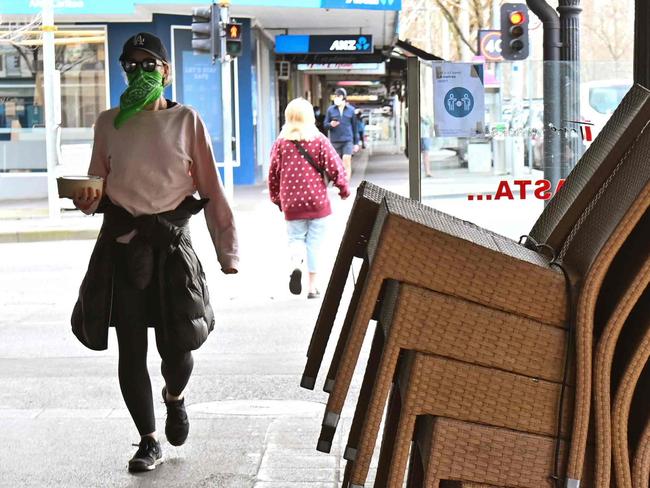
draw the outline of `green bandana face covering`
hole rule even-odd
[[[120,110],[114,121],[115,128],[118,129],[130,118],[142,110],[148,105],[158,99],[163,92],[164,87],[163,82],[163,75],[157,70],[148,72],[138,68],[135,72],[127,74],[128,82],[128,87],[123,93],[120,98]]]

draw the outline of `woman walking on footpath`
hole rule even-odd
[[[349,195],[348,179],[341,160],[329,140],[316,128],[313,108],[307,100],[298,97],[288,104],[285,111],[285,123],[278,138],[272,147],[269,177],[270,200],[282,210],[286,219],[292,267],[289,283],[290,292],[299,296],[302,291],[302,258],[306,249],[309,278],[308,298],[317,298],[321,295],[317,287],[317,274],[319,270],[319,250],[327,228],[328,217],[332,212],[325,179],[329,179],[339,190],[339,196],[345,200]]]
[[[162,360],[161,372],[165,381],[162,397],[167,409],[165,433],[170,444],[177,446],[185,442],[189,431],[184,392],[193,368],[192,350],[199,348],[214,327],[214,316],[210,303],[203,270],[190,241],[188,220],[202,208],[223,274],[237,273],[238,251],[234,219],[217,172],[209,134],[198,112],[163,97],[163,89],[170,81],[170,68],[167,52],[160,39],[150,33],[138,33],[124,43],[120,61],[129,85],[120,98],[120,106],[101,113],[96,122],[92,155],[88,174],[104,178],[104,192],[84,188],[75,195],[74,204],[86,214],[103,213],[104,219],[72,316],[72,331],[84,345],[95,350],[107,349],[109,326],[115,326],[119,352],[118,377],[123,398],[141,437],[137,451],[128,463],[129,472],[151,471],[161,461],[162,453],[156,432],[151,384],[146,364],[148,327],[154,327],[157,348]],[[198,200],[192,196],[196,190],[202,198]]]

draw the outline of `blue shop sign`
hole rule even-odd
[[[365,54],[373,52],[373,42],[372,35],[304,35],[276,35],[275,52],[279,54],[334,54],[338,53],[353,54]]]
[[[299,5],[296,5],[296,0],[231,0],[231,6],[262,7],[294,7],[298,6],[301,8],[321,8],[321,4],[322,0],[301,0]],[[212,2],[209,0],[169,0],[165,1],[157,0],[132,0],[138,5],[146,4],[149,5],[160,5],[165,4],[198,6],[202,4],[206,5]]]
[[[54,12],[59,15],[107,14],[132,14],[134,11],[134,0],[114,0],[108,1],[86,0],[53,0]],[[43,0],[0,0],[0,14],[7,15],[35,15],[41,12]]]
[[[380,10],[386,11],[387,10],[397,11],[401,10],[401,0],[322,0],[321,4],[321,8],[359,9]]]
[[[108,1],[92,0],[53,0],[55,13],[60,15],[91,14],[97,15],[106,14],[132,14],[135,10],[135,5],[196,5],[198,0],[112,0]],[[301,0],[298,6],[296,0],[232,0],[232,6],[269,7],[289,7],[312,8],[377,10],[384,11],[401,11],[402,0]],[[41,11],[43,0],[0,0],[0,14],[7,15],[34,15]]]

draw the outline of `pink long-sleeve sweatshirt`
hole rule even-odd
[[[222,269],[237,269],[239,262],[237,236],[233,215],[227,200],[219,174],[216,169],[212,146],[207,129],[196,111],[180,104],[176,104],[164,110],[140,111],[117,130],[112,123],[118,112],[117,107],[100,113],[95,125],[93,150],[88,174],[103,177],[105,181],[104,191],[113,203],[126,209],[134,216],[158,213],[173,210],[188,196],[198,192],[201,197],[210,199],[204,210],[207,224]],[[97,203],[85,212],[94,213]]]

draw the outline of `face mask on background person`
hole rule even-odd
[[[340,96],[336,96],[335,98],[334,96],[334,104],[339,107],[345,105],[345,100],[344,98]]]

